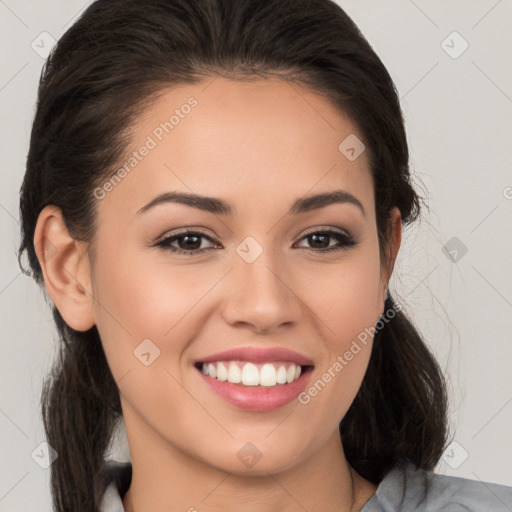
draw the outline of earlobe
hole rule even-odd
[[[93,302],[91,284],[89,257],[85,251],[85,244],[76,240],[69,234],[60,209],[55,206],[51,205],[44,208],[39,215],[34,235],[34,244],[43,275],[46,289],[49,295],[65,321],[70,327],[78,331],[86,331],[94,325]]]

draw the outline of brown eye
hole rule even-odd
[[[206,240],[215,245],[214,239],[203,233],[192,231],[186,231],[166,237],[155,245],[174,253],[186,255],[200,254],[210,249],[220,248],[218,244],[217,246],[204,247],[203,241]],[[353,246],[357,243],[352,236],[345,233],[332,230],[323,230],[309,233],[300,240],[307,240],[310,249],[314,251],[323,253],[337,250],[346,249]],[[304,246],[296,246],[300,248],[309,248]],[[332,244],[333,240],[338,243]]]
[[[349,234],[331,230],[324,230],[309,233],[300,240],[307,240],[310,245],[310,248],[315,250],[318,252],[326,252],[343,249],[354,246],[356,242]],[[331,244],[332,238],[338,241],[337,245],[332,246]]]
[[[213,242],[213,241],[210,237],[201,232],[185,231],[187,232],[178,233],[165,238],[156,244],[158,246],[177,253],[188,254],[198,254],[208,250],[208,247],[202,247],[203,239]]]

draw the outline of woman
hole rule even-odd
[[[49,294],[62,343],[59,359],[43,392],[43,416],[49,444],[59,453],[52,467],[52,492],[56,510],[200,510],[337,510],[370,512],[392,510],[509,510],[512,490],[503,486],[437,475],[432,472],[447,444],[447,401],[444,381],[437,363],[387,287],[401,242],[401,228],[418,216],[419,199],[409,182],[408,149],[398,97],[388,72],[348,16],[330,0],[150,0],[101,0],[94,2],[60,40],[43,71],[21,199],[22,239],[20,254],[27,251],[33,276]],[[104,462],[115,426],[122,418],[126,427],[132,463],[124,465]]]

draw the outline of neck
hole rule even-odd
[[[153,438],[154,444],[147,447],[148,438],[135,434],[130,441],[132,464],[132,479],[130,487],[122,500],[126,512],[134,512],[138,510],[151,510],[155,512],[174,510],[209,512],[239,512],[242,499],[244,512],[295,512],[299,510],[321,510],[343,512],[358,512],[376,490],[376,486],[365,480],[352,469],[345,458],[339,434],[336,430],[325,444],[295,467],[276,473],[267,472],[261,475],[245,475],[226,472],[203,462],[171,446],[160,438]],[[144,446],[132,443],[144,438]]]

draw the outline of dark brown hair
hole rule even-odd
[[[349,116],[360,129],[369,154],[374,186],[379,241],[383,258],[389,246],[389,215],[393,207],[399,207],[404,224],[417,218],[420,200],[410,184],[407,141],[397,91],[384,65],[347,14],[330,0],[98,0],[89,6],[53,49],[42,71],[20,203],[22,235],[18,258],[26,251],[33,276],[40,286],[44,284],[33,241],[35,226],[41,210],[50,203],[61,209],[69,231],[75,238],[92,244],[96,227],[96,200],[92,191],[116,170],[131,142],[130,128],[157,93],[178,84],[195,83],[221,75],[237,80],[274,77],[301,82],[327,98]],[[436,361],[405,314],[399,311],[376,335],[369,365],[359,392],[340,424],[340,434],[349,463],[364,477],[376,483],[396,464],[411,462],[423,469],[433,469],[445,447],[447,427],[447,399],[444,379]],[[69,328],[54,305],[53,314],[61,342],[59,355],[42,391],[42,412],[48,442],[60,455],[50,468],[55,511],[96,511],[103,491],[102,472],[105,453],[121,411],[118,388],[109,369],[96,327],[82,333]],[[386,302],[386,310],[396,307],[390,294]]]

